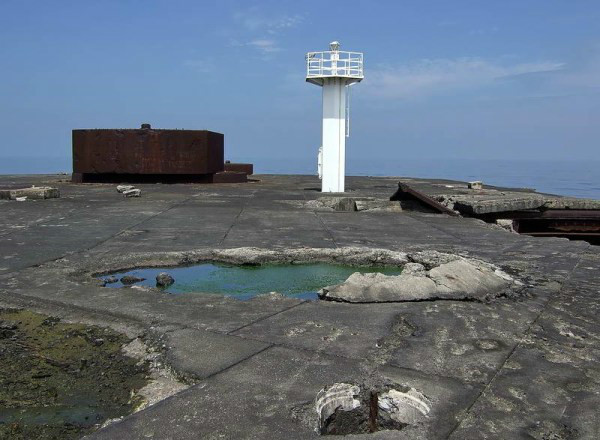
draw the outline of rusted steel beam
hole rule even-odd
[[[478,216],[478,218],[494,220],[499,218],[518,219],[559,219],[580,220],[584,220],[588,219],[593,220],[600,220],[600,210],[581,210],[559,209],[550,209],[546,210],[535,210],[509,211],[494,213]]]
[[[557,232],[559,231],[548,232],[544,231],[544,232],[539,231],[533,232],[520,232],[521,235],[537,236],[542,237],[549,237],[547,236],[556,237],[567,237],[567,238],[571,236],[576,237],[600,237],[600,232]]]
[[[389,199],[393,201],[412,199],[416,199],[438,212],[446,214],[453,216],[459,216],[459,214],[443,205],[438,202],[425,194],[421,192],[414,189],[405,183],[399,182],[398,185],[398,190]]]

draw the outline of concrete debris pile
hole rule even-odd
[[[117,188],[117,192],[121,193],[126,197],[140,197],[141,195],[141,190],[134,187],[135,186],[129,185],[118,185]]]
[[[523,285],[504,272],[490,264],[480,261],[459,257],[452,261],[448,261],[426,270],[425,266],[419,263],[411,263],[401,275],[390,276],[379,273],[363,273],[355,272],[345,282],[338,285],[323,288],[320,293],[320,299],[356,303],[416,301],[442,299],[487,301],[500,296],[513,294],[522,289]]]
[[[392,195],[391,200],[410,200],[417,201],[431,211],[456,216],[460,215],[477,218],[490,223],[500,224],[504,229],[521,234],[544,237],[552,236],[587,241],[593,244],[600,244],[600,201],[539,193],[527,188],[505,188],[493,187],[477,182],[447,184],[443,181],[432,181],[411,179],[409,183],[402,181],[398,183],[398,190]]]

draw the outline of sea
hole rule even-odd
[[[492,160],[448,158],[396,159],[364,159],[348,158],[346,175],[363,176],[390,176],[445,179],[464,181],[480,180],[485,184],[507,187],[531,188],[543,193],[594,199],[600,200],[600,160]],[[20,157],[0,158],[0,174],[29,174],[71,172],[71,159],[63,157],[39,157],[34,159]],[[232,162],[249,162],[254,163],[255,174],[316,174],[316,162],[305,158],[276,158],[244,157],[242,158],[231,158]]]

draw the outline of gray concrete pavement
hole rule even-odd
[[[419,390],[430,399],[432,408],[425,422],[397,431],[382,431],[364,438],[558,438],[600,438],[600,366],[600,249],[582,242],[519,236],[476,220],[419,212],[339,212],[308,209],[292,202],[319,198],[318,180],[311,176],[256,176],[258,183],[218,185],[139,185],[143,197],[127,199],[116,192],[115,185],[74,185],[54,176],[1,176],[0,186],[42,184],[61,187],[61,198],[26,202],[0,201],[0,306],[17,306],[80,321],[104,325],[163,343],[165,359],[179,375],[196,384],[183,392],[93,434],[95,439],[316,438],[311,404],[320,389],[337,382],[364,384],[386,380]],[[494,263],[528,285],[521,296],[488,302],[443,300],[378,304],[315,302],[268,296],[244,302],[212,295],[165,295],[151,290],[101,288],[89,275],[92,270],[125,255],[246,246],[271,249],[365,247],[404,251],[429,249],[460,254]],[[348,178],[350,195],[387,198],[396,190],[398,178]]]

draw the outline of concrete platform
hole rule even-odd
[[[164,360],[193,387],[92,434],[89,439],[189,439],[206,438],[251,439],[314,438],[316,413],[311,406],[319,390],[336,382],[367,384],[389,381],[421,391],[432,404],[426,420],[400,430],[357,436],[364,439],[393,438],[421,439],[600,438],[600,418],[596,412],[600,401],[600,247],[564,239],[521,236],[475,219],[426,212],[371,209],[349,212],[310,207],[321,195],[317,177],[255,175],[256,182],[240,184],[141,184],[141,198],[123,198],[111,184],[71,184],[65,176],[0,176],[0,187],[52,186],[60,189],[61,198],[21,202],[0,200],[0,306],[22,307],[71,320],[105,325],[162,345]],[[171,296],[150,290],[102,288],[88,275],[96,269],[129,264],[139,255],[247,247],[275,249],[366,247],[405,252],[436,250],[488,261],[526,284],[519,297],[502,297],[489,302],[452,300],[412,301],[381,304],[354,304],[299,300],[270,295],[243,302],[218,296],[197,294]],[[399,178],[348,178],[348,196],[387,200],[396,191]],[[464,185],[459,182],[419,180],[421,186]]]

